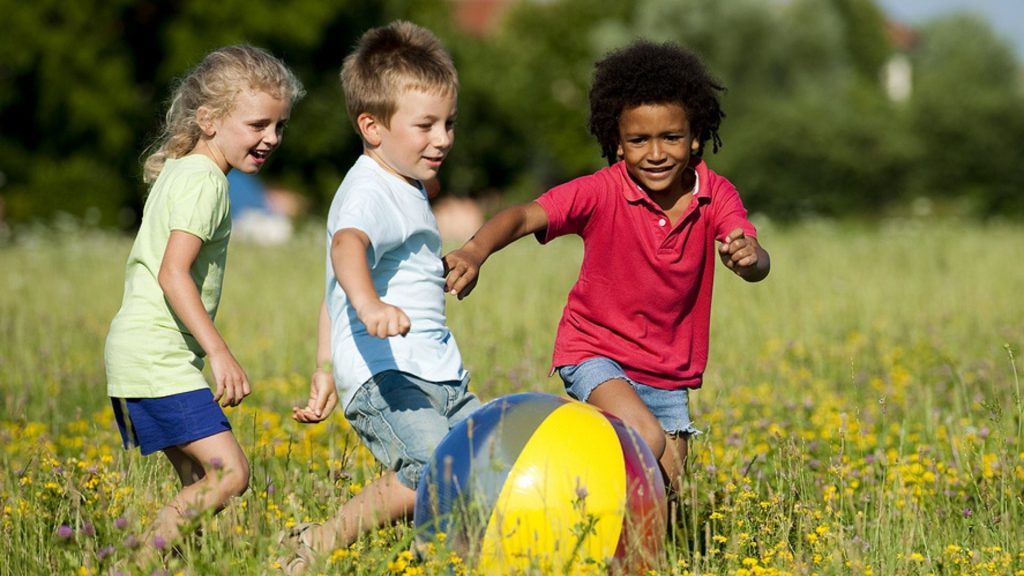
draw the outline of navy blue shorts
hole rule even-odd
[[[111,397],[114,412],[125,449],[139,447],[143,455],[195,441],[231,429],[228,419],[221,408],[213,398],[212,392],[207,388],[156,398],[123,398]]]

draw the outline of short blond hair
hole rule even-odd
[[[457,94],[459,85],[458,78],[452,59],[439,40],[430,30],[409,22],[399,20],[382,27],[370,29],[360,38],[354,51],[345,58],[340,74],[348,115],[359,134],[358,116],[368,112],[387,127],[396,109],[399,97],[410,90],[441,94]]]

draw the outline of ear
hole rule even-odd
[[[213,137],[216,133],[216,128],[214,123],[212,110],[206,106],[200,106],[196,112],[196,122],[206,137]]]
[[[695,154],[700,151],[701,143],[699,136],[695,136],[692,140],[691,147],[692,153]]]
[[[624,158],[624,150],[622,145],[621,142],[617,142],[616,145],[616,160],[620,160]]]
[[[363,140],[369,145],[375,147],[380,145],[382,140],[381,130],[384,128],[375,116],[369,113],[364,112],[359,115],[356,122]]]

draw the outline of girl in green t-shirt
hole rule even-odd
[[[183,488],[158,512],[135,561],[144,566],[177,541],[182,524],[199,512],[221,509],[230,498],[246,491],[249,481],[249,464],[220,406],[237,406],[251,391],[250,382],[213,323],[219,302],[228,241],[231,230],[226,173],[231,169],[255,174],[279,145],[293,104],[304,92],[295,75],[279,60],[262,49],[237,44],[209,53],[176,87],[165,118],[165,129],[144,164],[144,180],[152,185],[145,204],[140,228],[126,265],[123,304],[112,322],[104,350],[109,394],[125,448],[139,447],[143,455],[161,451],[170,460]],[[215,392],[202,374],[205,359],[209,360]]]

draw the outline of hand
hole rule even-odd
[[[476,256],[465,248],[455,250],[445,255],[442,260],[444,265],[444,274],[446,278],[446,292],[456,295],[460,300],[469,295],[476,285],[483,259]]]
[[[250,385],[246,374],[229,350],[224,350],[210,355],[209,360],[216,386],[214,400],[224,407],[239,405],[245,397],[251,393]]]
[[[404,311],[397,307],[379,300],[374,300],[361,306],[356,310],[358,319],[366,326],[369,335],[381,338],[385,338],[393,336],[405,336],[411,328],[411,321]]]
[[[727,235],[719,248],[720,256],[726,267],[748,282],[758,282],[764,279],[769,273],[771,265],[769,256],[755,237],[747,237],[741,229],[737,228]]]
[[[301,423],[317,423],[326,419],[337,405],[338,398],[333,375],[330,370],[319,369],[311,376],[310,394],[306,407],[292,406],[292,418]]]

